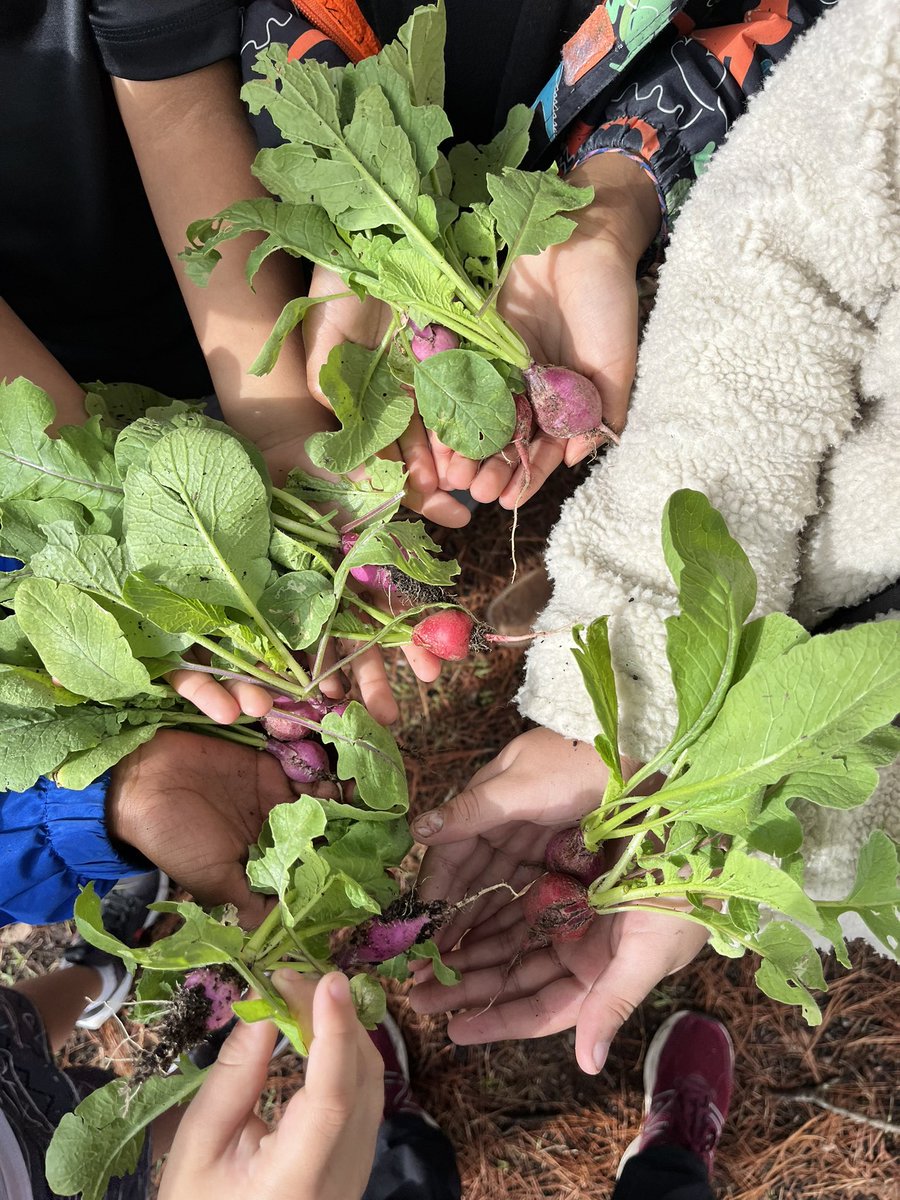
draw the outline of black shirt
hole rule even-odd
[[[141,81],[176,76],[238,53],[240,33],[240,6],[229,0],[1,0],[0,19],[0,296],[78,381],[136,381],[178,397],[200,396],[212,391],[208,373],[150,210],[113,95],[110,74]]]
[[[503,126],[508,110],[516,103],[531,104],[558,66],[562,47],[596,6],[596,0],[447,0],[446,109],[458,139],[485,143]],[[360,7],[382,44],[392,39],[421,0],[360,0]]]

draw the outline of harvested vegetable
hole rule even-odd
[[[355,295],[376,297],[390,307],[393,321],[378,349],[349,344],[335,346],[320,373],[320,384],[343,428],[311,438],[308,449],[318,466],[345,473],[398,439],[413,415],[412,390],[422,421],[446,446],[476,461],[502,451],[517,435],[514,396],[523,392],[523,374],[531,392],[556,393],[569,409],[569,423],[585,432],[605,431],[598,411],[585,426],[587,380],[579,390],[572,371],[556,377],[535,364],[520,334],[498,315],[497,300],[516,260],[567,240],[577,224],[565,214],[587,205],[593,189],[573,187],[555,171],[521,171],[532,114],[524,104],[513,107],[503,130],[486,146],[459,145],[443,153],[453,131],[443,109],[446,20],[443,4],[418,7],[392,44],[356,65],[332,69],[312,60],[291,61],[286,46],[269,45],[254,64],[260,78],[247,84],[241,93],[252,112],[268,111],[285,144],[260,151],[253,169],[273,198],[240,202],[190,226],[184,258],[189,276],[203,286],[220,258],[220,245],[251,230],[266,236],[247,261],[249,281],[267,255],[279,249],[335,272]],[[299,297],[288,303],[253,367],[260,374],[272,369],[281,346],[312,305],[332,297]]]
[[[577,940],[584,936],[595,915],[588,901],[588,894],[585,886],[570,876],[554,872],[548,872],[533,883],[523,898],[523,908],[531,944],[545,944],[550,940],[565,942]]]
[[[583,831],[578,825],[558,832],[552,837],[545,850],[544,861],[548,871],[570,876],[587,887],[600,876],[605,867],[605,857],[601,852],[589,850],[585,843]]]

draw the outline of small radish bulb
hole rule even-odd
[[[594,917],[594,912],[589,903],[586,888],[576,880],[567,875],[551,872],[537,879],[523,898],[523,913],[532,935],[538,939],[548,939],[564,942],[577,940],[584,936]]]
[[[428,650],[438,658],[447,661],[462,661],[469,657],[472,648],[471,643],[475,628],[475,622],[468,614],[458,609],[448,609],[428,616],[416,625],[412,634],[412,644]]]
[[[259,720],[269,737],[285,742],[291,742],[301,740],[310,736],[312,730],[302,724],[303,720],[318,723],[321,719],[322,711],[318,706],[308,701],[288,699],[286,703],[276,702],[272,709]]]
[[[411,351],[414,358],[420,362],[446,350],[457,349],[460,343],[457,335],[444,327],[436,324],[428,324],[420,329],[410,320],[409,325],[413,332],[413,336],[411,340]]]
[[[330,766],[327,754],[323,746],[315,741],[296,741],[288,742],[271,739],[266,743],[265,750],[278,759],[286,776],[293,781],[303,783],[314,783],[331,777]]]
[[[552,837],[545,850],[544,861],[548,871],[571,876],[587,887],[602,874],[606,866],[603,854],[598,851],[594,852],[587,850],[581,826],[575,826],[558,832]]]
[[[568,439],[574,437],[602,434],[617,445],[619,440],[617,435],[604,424],[602,400],[597,389],[591,381],[574,371],[560,367],[533,364],[525,372],[526,386],[536,422],[542,431],[552,436]]]
[[[240,980],[225,977],[215,968],[204,967],[192,970],[186,975],[182,984],[182,991],[200,991],[209,1003],[209,1015],[206,1020],[205,1027],[208,1032],[213,1032],[227,1025],[233,1016],[233,1004],[240,999],[241,991]]]

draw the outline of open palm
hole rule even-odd
[[[661,978],[689,962],[706,942],[706,930],[666,912],[632,911],[595,918],[582,940],[531,949],[521,901],[499,887],[460,909],[454,921],[439,932],[438,941],[448,963],[462,973],[461,983],[448,989],[435,981],[430,966],[418,968],[409,1003],[419,1013],[452,1012],[447,1032],[459,1045],[540,1036],[576,1027],[576,1056],[582,1069],[593,1074],[601,1068],[616,1030]],[[413,834],[428,845],[417,886],[423,899],[454,902],[503,882],[518,893],[545,871],[542,860],[548,841],[558,829],[571,827],[598,804],[608,773],[592,745],[565,738],[547,729],[534,729],[515,739],[493,761],[475,775],[463,793],[413,824]],[[618,850],[610,845],[610,863]],[[637,766],[628,762],[626,774]]]
[[[243,924],[256,925],[265,914],[266,897],[250,892],[244,870],[249,848],[257,840],[264,820],[275,805],[294,799],[291,785],[275,758],[247,746],[192,732],[163,730],[114,768],[107,798],[107,825],[110,836],[132,846],[205,905],[234,903]]]

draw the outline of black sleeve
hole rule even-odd
[[[89,17],[94,37],[105,68],[113,76],[141,81],[162,79],[182,75],[209,65],[224,58],[237,57],[240,49],[242,6],[235,0],[90,0]]]

